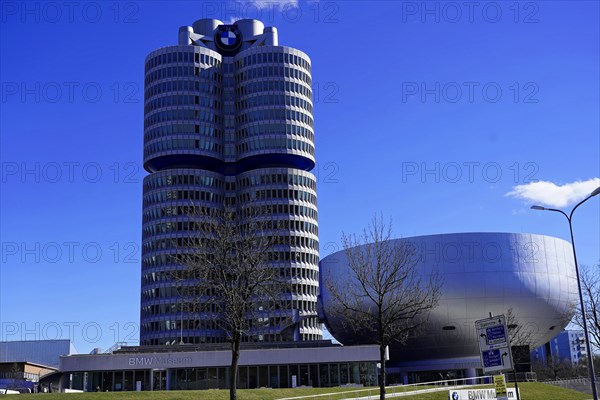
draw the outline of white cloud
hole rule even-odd
[[[235,23],[237,21],[241,19],[244,19],[244,17],[240,16],[230,16],[225,20],[222,22],[227,25],[231,25]]]
[[[526,201],[531,203],[560,208],[574,204],[583,199],[593,191],[600,186],[600,178],[594,178],[584,181],[577,181],[560,185],[547,181],[541,181],[520,185],[513,187],[511,191],[504,195]]]

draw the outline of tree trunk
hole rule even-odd
[[[387,347],[382,344],[380,344],[380,377],[379,381],[380,393],[380,400],[385,400],[385,396],[386,376],[386,371],[385,348]]]
[[[230,388],[230,400],[237,400],[237,388],[238,366],[239,358],[240,354],[240,350],[241,338],[238,332],[233,332],[232,349],[232,356],[230,370],[230,380],[229,384]]]

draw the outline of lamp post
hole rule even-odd
[[[585,305],[582,292],[580,275],[579,272],[572,225],[572,217],[575,210],[582,204],[591,198],[599,194],[600,194],[600,186],[588,196],[577,204],[575,206],[568,215],[563,211],[558,209],[548,208],[536,205],[531,206],[531,209],[551,211],[560,213],[565,216],[569,224],[570,233],[577,279],[580,304],[586,345],[586,349],[588,356],[588,368],[591,381],[593,399],[598,400],[598,394],[596,384],[593,362],[593,355],[590,344],[586,318]]]

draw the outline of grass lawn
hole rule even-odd
[[[127,400],[149,399],[158,400],[229,400],[229,390],[209,390],[191,391],[187,391],[133,392],[84,393],[62,393],[22,395],[18,398],[32,399],[53,400],[58,399],[89,400],[106,399]],[[321,394],[327,393],[365,389],[366,388],[308,388],[286,389],[260,389],[238,390],[238,400],[273,400],[292,397]],[[347,396],[327,396],[322,398],[328,400],[339,399]]]
[[[64,394],[45,394],[23,395],[18,398],[27,398],[48,400],[61,399],[84,400],[109,399],[126,400],[150,399],[155,400],[227,400],[229,396],[228,390],[205,390],[201,391],[139,392],[82,393]],[[301,388],[297,389],[262,389],[238,390],[238,400],[273,400],[291,397],[346,391],[353,391],[361,388]],[[592,399],[590,395],[541,383],[519,383],[521,400],[581,400]],[[402,397],[401,399],[412,400],[448,400],[448,390],[431,393],[424,393],[413,396]],[[326,396],[320,398],[324,400],[329,400],[352,397],[347,394],[343,396]],[[377,389],[372,388],[372,395],[377,394]],[[362,392],[362,397],[369,393]]]

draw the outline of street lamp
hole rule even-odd
[[[586,342],[586,349],[588,356],[588,368],[591,381],[592,391],[594,400],[598,400],[598,396],[595,379],[595,375],[593,363],[593,355],[591,348],[588,331],[585,308],[581,285],[581,281],[578,266],[572,226],[572,217],[575,210],[582,204],[591,198],[599,194],[600,194],[600,186],[589,195],[575,206],[568,215],[563,211],[558,209],[548,208],[536,205],[531,206],[531,209],[538,210],[554,211],[562,214],[567,218],[569,225],[572,246],[577,279],[580,304],[581,309],[585,340]]]

